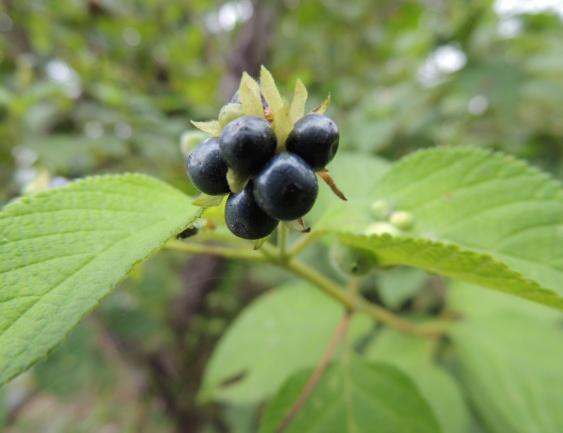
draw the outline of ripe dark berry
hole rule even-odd
[[[334,157],[338,149],[339,143],[339,131],[337,126],[334,121],[324,115],[316,114],[310,114],[305,116],[296,122],[293,129],[287,138],[286,145],[287,150],[296,154],[302,158],[316,171],[323,169]]]
[[[254,196],[259,206],[269,215],[279,220],[294,220],[303,216],[313,207],[318,191],[316,175],[303,159],[291,153],[285,152],[273,157],[254,180]]]
[[[220,195],[230,192],[226,177],[228,168],[227,164],[222,157],[219,146],[219,141],[215,138],[208,138],[199,144],[190,154],[187,159],[187,168],[188,174],[194,186],[204,193],[211,195]]]
[[[242,116],[228,123],[224,128],[219,141],[221,153],[223,158],[234,171],[242,175],[255,175],[262,167],[274,154],[277,142],[275,134],[269,123],[265,119],[255,116]]]
[[[257,204],[253,195],[253,187],[252,182],[249,182],[243,191],[239,193],[234,193],[230,195],[227,201],[225,209],[225,217],[226,225],[232,233],[241,238],[254,240],[263,238],[272,233],[278,224],[277,220],[267,215]]]

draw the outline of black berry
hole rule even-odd
[[[269,215],[279,220],[293,220],[302,217],[313,207],[318,191],[316,175],[303,159],[291,153],[285,152],[273,157],[254,180],[254,196],[259,206]]]
[[[230,192],[226,177],[228,168],[227,164],[222,157],[219,146],[219,141],[215,138],[209,138],[200,143],[190,154],[187,159],[187,168],[188,174],[194,186],[204,193],[211,195],[220,195]]]
[[[314,114],[310,114],[305,116],[295,123],[294,127],[287,139],[286,144],[287,150],[298,155],[306,161],[311,167],[315,171],[323,169],[334,157],[338,149],[339,143],[339,133],[338,128],[334,121],[324,115]]]
[[[228,123],[224,128],[219,141],[221,153],[224,159],[230,167],[238,173],[244,175],[255,175],[262,167],[274,154],[276,147],[277,140],[273,130],[270,125],[265,119],[255,116],[242,116]]]
[[[241,193],[234,193],[230,195],[227,201],[225,209],[225,217],[226,225],[232,233],[241,238],[254,240],[263,238],[272,233],[278,224],[277,220],[267,215],[257,204],[253,195],[253,185],[250,181]]]

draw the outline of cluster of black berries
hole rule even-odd
[[[317,197],[318,187],[315,171],[322,170],[333,158],[338,148],[339,132],[335,122],[322,114],[308,114],[296,122],[285,143],[285,151],[276,154],[277,144],[276,136],[269,122],[263,118],[255,116],[244,116],[236,118],[225,126],[220,137],[206,139],[192,151],[187,160],[187,169],[192,182],[199,190],[208,195],[229,194],[225,210],[226,225],[234,235],[246,239],[260,239],[272,233],[280,221],[298,220],[311,210]],[[227,172],[229,168],[240,178],[249,179],[244,189],[238,193],[231,192],[227,180]]]

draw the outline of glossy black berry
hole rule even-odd
[[[194,186],[204,193],[211,195],[220,195],[230,192],[226,177],[228,168],[227,164],[223,158],[220,151],[218,138],[209,138],[200,143],[190,154],[187,159],[187,172]]]
[[[269,215],[279,220],[294,220],[303,216],[313,207],[318,191],[316,175],[303,159],[296,155],[285,152],[273,157],[254,180],[254,196],[259,206]]]
[[[286,144],[287,150],[298,155],[306,161],[311,167],[315,171],[323,169],[334,157],[338,149],[339,143],[339,131],[335,122],[326,116],[318,114],[310,114],[305,116],[295,123],[294,127],[287,139]]]
[[[234,193],[230,195],[227,201],[225,209],[225,217],[226,225],[232,233],[241,238],[254,240],[263,238],[272,233],[278,224],[277,220],[267,215],[257,204],[253,195],[253,187],[252,182],[249,182],[243,191],[239,193]]]
[[[231,168],[241,175],[255,175],[262,167],[274,154],[277,142],[274,132],[270,125],[265,119],[255,116],[242,116],[228,123],[224,128],[219,141],[221,153],[224,159]]]

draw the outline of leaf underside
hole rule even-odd
[[[190,224],[199,213],[188,197],[179,191],[155,179],[142,175],[127,174],[118,176],[98,176],[75,182],[67,186],[24,198],[6,207],[0,215],[0,385],[30,366],[55,346],[83,316],[105,296],[132,267],[160,247],[164,242]]]
[[[537,283],[512,270],[489,255],[478,253],[460,248],[456,245],[422,239],[417,239],[406,237],[394,237],[389,235],[373,236],[351,235],[340,235],[341,240],[350,245],[373,251],[377,257],[379,264],[384,266],[405,265],[416,267],[433,273],[468,282],[514,295],[563,310],[563,298],[552,291],[543,288]]]

